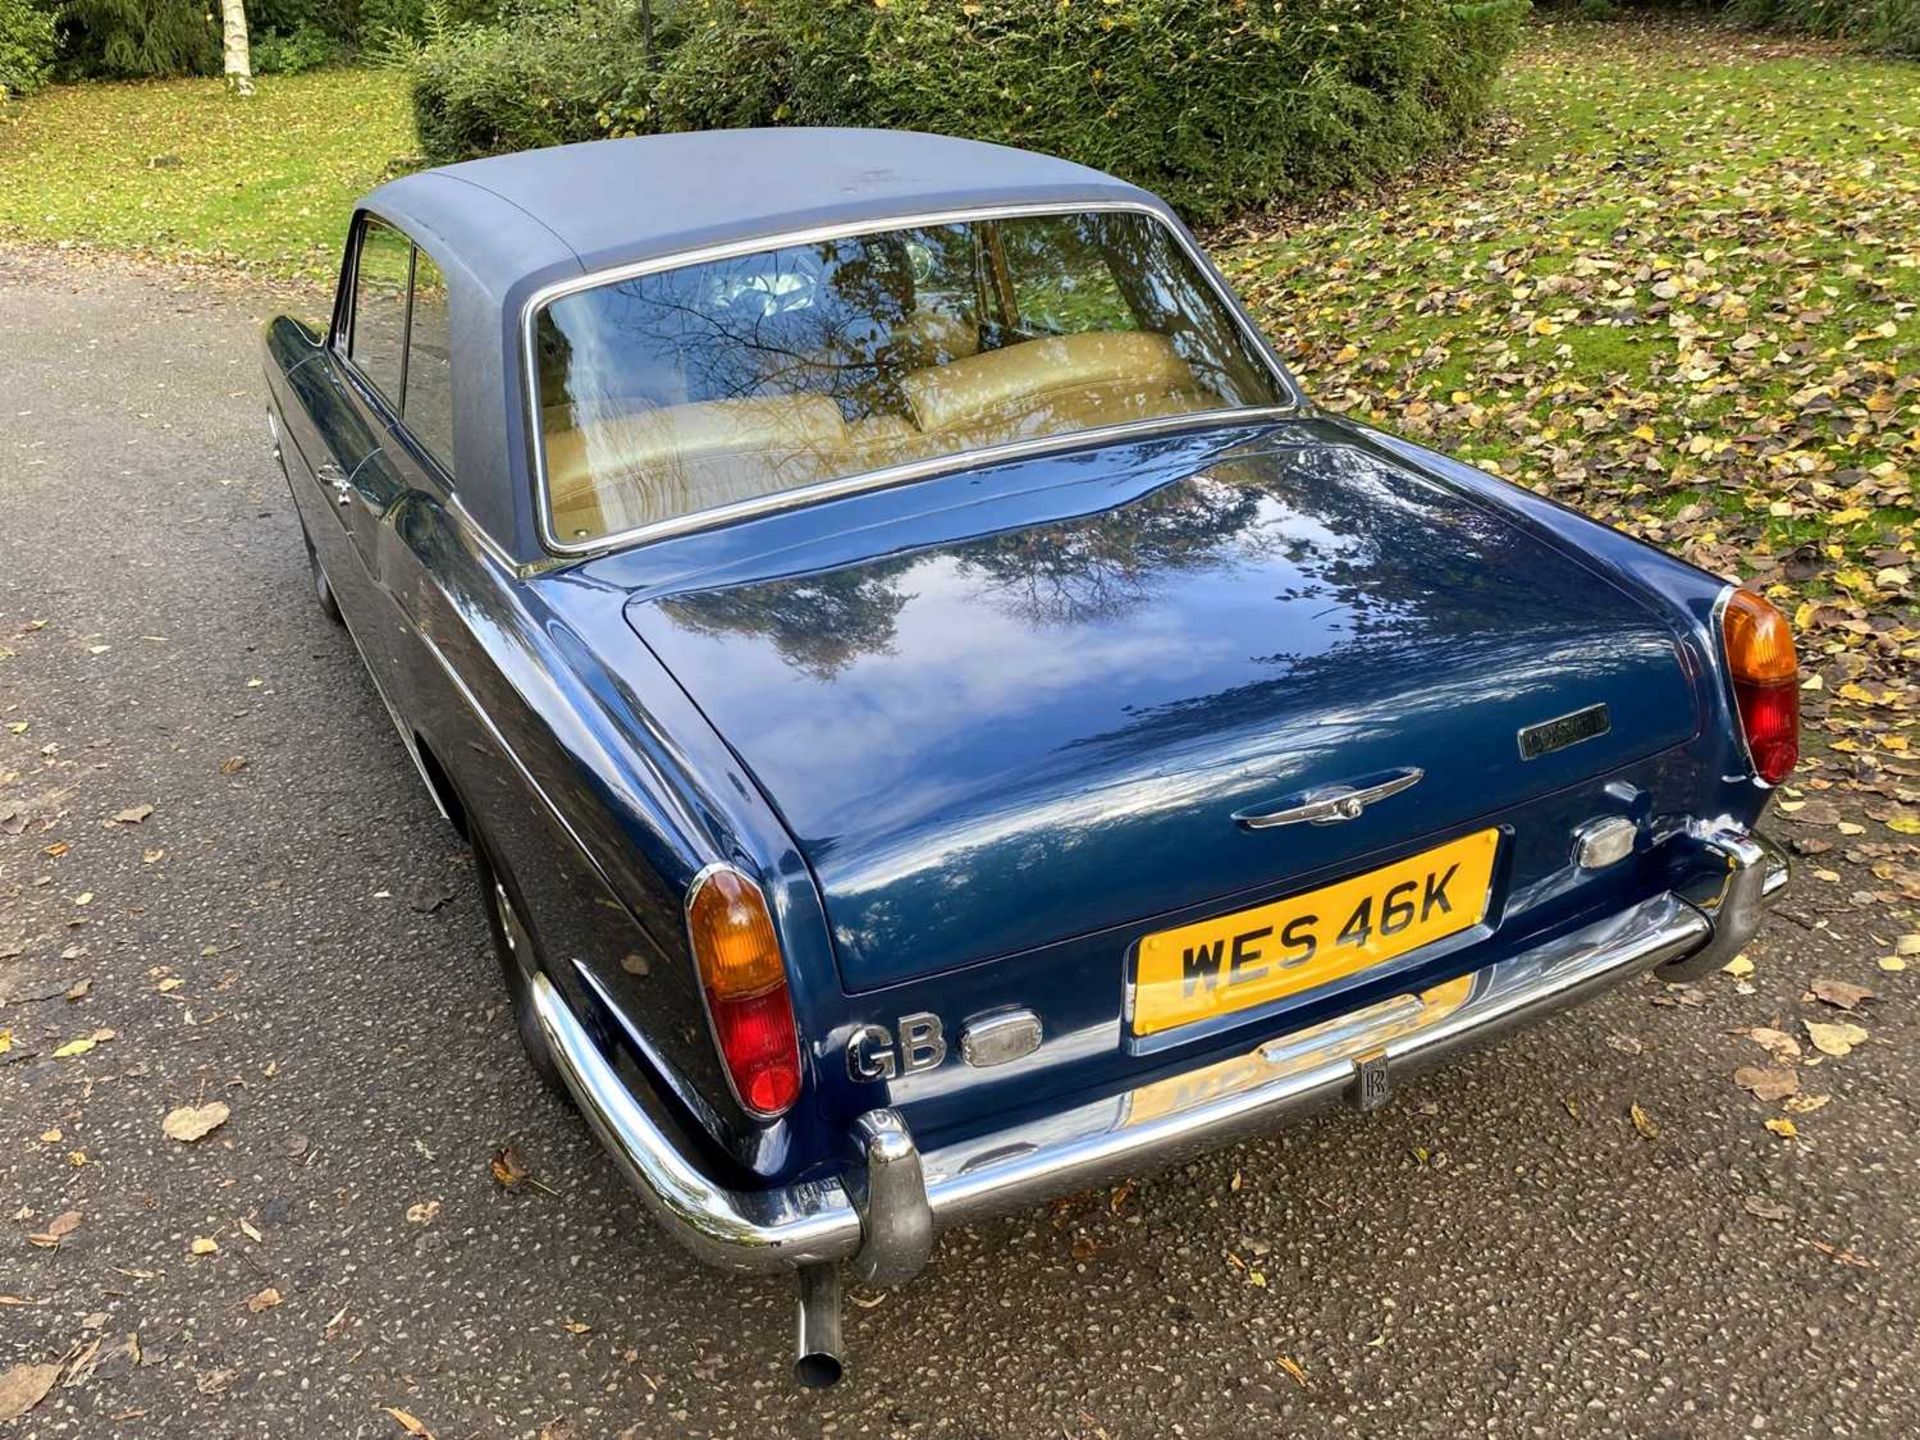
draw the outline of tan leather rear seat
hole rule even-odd
[[[641,411],[550,431],[546,437],[546,464],[557,538],[564,541],[598,536],[806,484],[841,472],[847,451],[845,427],[837,404],[827,396],[799,395],[698,402]]]
[[[1080,391],[1087,395],[1087,408],[1097,414],[1111,408],[1116,396],[1169,392],[1195,386],[1192,371],[1165,336],[1148,332],[1091,332],[1032,340],[916,371],[900,382],[921,431],[931,433],[995,418],[1011,410],[1036,408],[1033,402],[1047,400],[1046,408],[1064,422],[1074,414]],[[1102,416],[1091,423],[1112,423]]]
[[[845,423],[834,399],[815,395],[760,397],[674,405],[549,430],[546,460],[557,537],[563,541],[587,539],[826,480],[1012,441],[1197,410],[1217,404],[1164,335],[1136,332],[1091,332],[1025,342],[909,372],[900,382],[913,416],[880,415]],[[543,418],[564,425],[569,412],[556,406]]]

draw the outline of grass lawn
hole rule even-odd
[[[23,102],[0,105],[0,234],[40,241],[80,241],[162,257],[243,265],[280,278],[320,277],[334,272],[352,202],[416,149],[401,75],[389,71],[338,70],[262,79],[250,101],[231,97],[217,78],[57,87]]]
[[[1488,154],[1380,198],[1348,198],[1309,220],[1247,227],[1214,249],[1318,401],[1466,458],[1765,590],[1791,614],[1815,676],[1804,695],[1817,789],[1836,774],[1866,791],[1870,817],[1920,834],[1920,769],[1907,765],[1920,635],[1913,624],[1913,481],[1920,455],[1920,65],[1833,54],[1705,29],[1612,25],[1538,27],[1504,83],[1505,120]]]

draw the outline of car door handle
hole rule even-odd
[[[316,479],[329,486],[335,491],[337,505],[345,506],[350,503],[350,477],[344,469],[336,464],[330,462],[321,464],[315,471]]]

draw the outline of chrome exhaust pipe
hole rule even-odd
[[[839,1382],[844,1372],[841,1323],[841,1282],[838,1264],[828,1263],[801,1267],[798,1272],[798,1313],[795,1376],[800,1385],[809,1388],[828,1388]]]

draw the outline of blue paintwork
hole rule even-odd
[[[513,285],[490,311],[459,287],[470,270],[434,225],[413,231],[455,287],[456,350],[492,347],[456,400],[460,483],[458,494],[324,336],[282,319],[267,331],[267,375],[292,493],[308,536],[409,747],[456,820],[487,835],[558,984],[644,1098],[671,1113],[709,1164],[747,1185],[838,1168],[849,1116],[894,1102],[929,1145],[1217,1059],[1374,998],[1476,968],[1693,875],[1700,857],[1673,828],[1686,815],[1753,821],[1765,803],[1737,739],[1712,627],[1720,581],[1480,471],[1332,416],[1205,427],[947,474],[566,565],[539,562],[515,383]],[[1492,823],[1505,830],[1490,923],[1379,970],[1240,1016],[1136,1042],[1121,1014],[1131,946],[1146,932],[1320,885]],[[810,1075],[805,1099],[777,1124],[753,1124],[732,1103],[708,1039],[680,916],[691,877],[718,858],[760,875],[776,913]],[[955,1033],[966,1016],[1009,1003],[1035,1008],[1048,1034],[1037,1053],[998,1072],[948,1065],[882,1086],[849,1080],[842,1053],[853,1027],[931,1010]],[[1428,771],[1422,785],[1339,827],[1245,832],[1230,813],[1320,784],[1409,764]],[[1600,700],[1612,708],[1611,734],[1530,763],[1519,760],[1515,730]],[[1643,827],[1635,859],[1596,876],[1569,868],[1572,830],[1615,813]]]
[[[824,569],[804,550],[779,555],[753,574],[637,600],[628,618],[775,800],[822,887],[843,980],[855,992],[1242,892],[1280,876],[1357,859],[1419,825],[1437,831],[1687,741],[1703,716],[1669,617],[1443,484],[1309,426],[1287,426],[1220,453],[1221,433],[1185,437],[1136,462],[1133,446],[1101,454],[1100,509],[979,536],[976,516],[957,517],[957,538],[907,541],[882,525],[861,533],[870,558]],[[1429,773],[1418,790],[1349,824],[1251,833],[1227,822],[1235,811],[1408,764]],[[1518,729],[1604,701],[1613,713],[1611,734],[1529,762],[1518,755]],[[1092,501],[1084,485],[1050,492],[1056,507]]]

